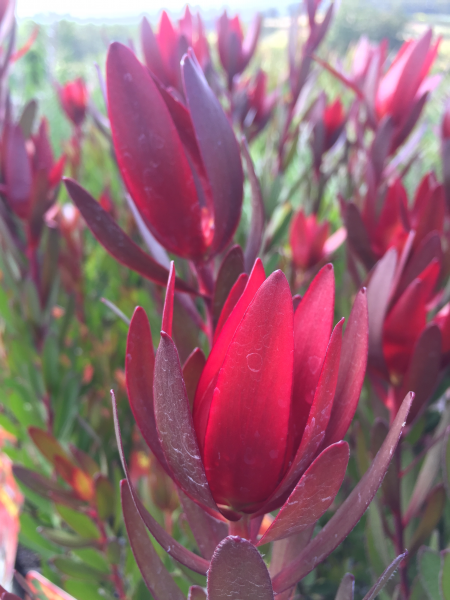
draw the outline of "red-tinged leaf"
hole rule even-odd
[[[213,495],[217,502],[245,512],[254,512],[247,507],[265,501],[275,488],[282,473],[289,424],[292,378],[293,354],[293,306],[289,285],[282,271],[276,271],[261,285],[248,309],[244,315],[228,348],[215,385],[207,427],[203,454],[206,473]]]
[[[208,600],[259,600],[273,600],[273,592],[270,577],[261,555],[251,543],[244,539],[234,536],[229,536],[219,544],[212,558],[207,581],[207,594]]]
[[[99,466],[94,459],[92,459],[90,455],[84,452],[73,445],[70,445],[70,450],[72,455],[80,467],[88,474],[93,477],[101,470]]]
[[[189,588],[188,599],[189,600],[207,600],[207,598],[205,590],[199,586],[192,586]]]
[[[324,363],[321,372],[319,381],[300,444],[296,452],[292,447],[288,447],[285,460],[290,460],[293,449],[295,454],[288,471],[271,497],[261,510],[267,512],[272,511],[285,501],[293,488],[297,483],[300,477],[309,466],[317,453],[323,441],[330,417],[338,377],[341,347],[343,318],[336,326],[331,337]]]
[[[114,425],[118,449],[121,461],[128,483],[130,492],[136,507],[146,527],[165,551],[176,560],[195,572],[206,575],[210,562],[204,559],[185,548],[171,536],[165,530],[149,513],[140,500],[135,491],[131,482],[124,454],[117,411],[117,405],[114,394],[111,390]]]
[[[213,386],[218,372],[222,364],[229,346],[238,326],[242,319],[244,314],[259,288],[265,280],[264,268],[261,261],[258,259],[255,264],[244,291],[223,326],[212,348],[198,385],[195,399],[193,416],[198,439],[201,448],[203,447],[209,413],[208,403],[210,405],[212,398]]]
[[[214,236],[211,248],[211,253],[216,254],[223,250],[232,238],[240,219],[243,196],[243,173],[238,144],[231,125],[215,95],[209,87],[201,69],[191,49],[181,62],[182,73],[185,95],[200,151],[212,192],[214,207]]]
[[[168,474],[170,473],[158,436],[154,411],[153,388],[155,358],[150,325],[145,312],[141,307],[136,307],[131,321],[127,339],[126,361],[125,366],[127,390],[130,405],[136,422],[146,443]]]
[[[136,205],[152,233],[167,250],[188,258],[201,260],[208,246],[202,226],[202,216],[193,173],[178,133],[165,103],[150,74],[127,47],[118,43],[112,43],[109,49],[107,61],[107,76],[108,110],[118,164],[127,187]]]
[[[64,180],[68,193],[82,215],[93,235],[116,260],[125,266],[137,272],[144,277],[165,287],[168,276],[168,271],[144,252],[131,239],[117,224],[114,220],[91,195],[73,180],[66,178]],[[176,290],[192,293],[196,293],[185,283],[177,278],[176,283]]]
[[[290,434],[293,438],[293,452],[298,447],[302,436],[309,410],[314,398],[331,335],[334,313],[334,274],[332,265],[328,264],[321,269],[310,285],[295,313],[294,324],[294,375],[292,409],[290,420],[292,428]]]
[[[219,269],[215,284],[212,305],[213,323],[215,330],[224,305],[232,289],[240,275],[244,272],[244,259],[241,247],[237,245],[230,249],[223,260]]]
[[[442,443],[442,467],[443,479],[445,487],[447,492],[447,495],[450,499],[450,427]]]
[[[258,13],[255,16],[249,26],[245,37],[242,44],[242,57],[243,61],[240,66],[242,72],[248,64],[254,54],[260,33],[263,19],[262,15]]]
[[[371,276],[367,289],[367,296],[369,323],[369,346],[368,353],[370,363],[378,370],[382,372],[386,372],[386,366],[384,360],[382,342],[383,344],[383,328],[391,293],[391,287],[394,280],[395,272],[397,264],[397,251],[392,247],[376,265]]]
[[[336,595],[335,600],[353,600],[354,596],[354,576],[350,573],[346,573],[341,581]]]
[[[145,60],[147,66],[163,83],[167,83],[163,64],[157,41],[150,24],[146,17],[144,17],[141,24],[141,38],[142,48]]]
[[[199,505],[194,502],[180,490],[178,490],[179,498],[188,522],[195,539],[201,555],[206,559],[210,560],[216,547],[228,534],[228,527],[226,523],[215,519],[204,511]]]
[[[405,425],[407,416],[415,394],[408,394],[394,420],[388,435],[381,448],[368,470],[354,489],[332,517],[319,533],[306,547],[293,562],[272,579],[274,591],[279,593],[293,586],[310,572],[332,552],[345,538],[359,521],[374,497],[384,478]]]
[[[94,479],[96,504],[98,515],[101,520],[105,521],[110,517],[114,515],[115,509],[114,503],[115,497],[115,492],[112,485],[106,476],[98,472]]]
[[[127,481],[124,479],[121,483],[121,495],[123,515],[132,551],[147,586],[155,600],[184,600],[184,595],[162,563],[148,536],[145,526],[134,503]]]
[[[245,161],[248,179],[250,184],[251,196],[251,202],[252,210],[249,231],[244,255],[245,263],[245,271],[249,274],[261,249],[264,228],[265,216],[265,212],[263,199],[260,185],[256,175],[253,163],[245,137],[243,137],[241,144],[242,153]]]
[[[383,171],[386,160],[390,152],[394,130],[394,124],[392,119],[390,116],[386,116],[379,124],[370,150],[370,156],[375,176],[376,184],[378,185]]]
[[[429,93],[425,92],[414,102],[407,116],[406,120],[404,120],[400,129],[398,129],[393,141],[391,150],[392,154],[397,148],[403,144],[415,126],[428,99]]]
[[[163,310],[161,330],[165,332],[170,336],[172,336],[172,328],[173,314],[174,302],[175,280],[175,270],[174,263],[175,262],[171,261],[168,280],[167,284],[165,300]]]
[[[65,457],[56,455],[54,461],[55,469],[59,476],[63,478],[73,489],[77,496],[81,499],[89,502],[94,498],[95,492],[94,481],[90,476],[76,466]]]
[[[64,505],[74,508],[79,508],[84,506],[84,502],[77,497],[74,493],[63,488],[57,483],[46,477],[19,465],[13,465],[13,471],[14,477],[20,482],[34,492],[43,497]]]
[[[154,393],[154,407],[157,430],[160,441],[166,460],[175,480],[184,493],[201,505],[215,511],[218,510],[211,494],[201,457],[194,428],[184,381],[177,351],[172,339],[162,331],[161,338],[155,360],[154,381],[153,385]]]
[[[332,503],[342,484],[349,459],[349,448],[346,442],[341,441],[328,447],[320,454],[306,471],[283,506],[272,524],[257,545],[260,545],[297,534],[317,522],[319,518],[323,515]]]
[[[331,414],[323,444],[323,448],[343,439],[354,416],[358,403],[366,371],[368,351],[368,315],[366,291],[364,287],[356,296],[343,337],[338,379]]]
[[[56,438],[44,430],[34,427],[29,427],[28,432],[30,437],[41,453],[50,463],[54,465],[56,456],[64,457],[69,463],[70,461],[69,456],[56,439]],[[71,463],[74,467],[73,463]]]
[[[438,232],[432,231],[421,242],[410,258],[401,276],[392,301],[395,302],[407,288],[413,280],[417,278],[428,266],[434,259],[440,264],[442,260],[442,252],[440,236]]]
[[[352,250],[367,269],[371,269],[375,263],[376,260],[371,247],[369,238],[365,226],[358,208],[351,201],[346,207],[344,215],[345,224],[347,231],[347,236],[348,242]]]
[[[203,352],[200,348],[196,348],[189,356],[183,367],[183,377],[191,411],[192,412],[195,395],[199,379],[206,362],[206,360]]]
[[[30,159],[27,152],[21,126],[18,124],[8,127],[6,138],[6,146],[4,159],[6,194],[9,206],[16,215],[23,219],[27,219],[29,211],[32,187],[32,168]]]
[[[405,559],[409,552],[405,552],[405,553],[398,556],[396,558],[385,570],[374,585],[365,596],[363,600],[374,600],[378,595],[381,590],[382,590],[398,568],[401,562]]]
[[[424,409],[433,392],[438,381],[438,376],[440,368],[442,340],[440,331],[437,325],[430,324],[424,330],[415,346],[407,372],[402,384],[401,391],[412,390],[415,394],[415,398],[410,412],[408,418],[408,425],[414,421]]]
[[[271,546],[271,557],[269,571],[272,578],[277,574],[297,556],[305,547],[309,542],[313,533],[314,525],[297,534],[285,539],[273,542]],[[277,600],[293,600],[295,589],[295,585],[293,588],[286,590],[277,596]]]
[[[246,288],[249,278],[247,274],[241,273],[231,290],[224,304],[218,320],[214,335],[213,343],[215,343],[224,325]]]

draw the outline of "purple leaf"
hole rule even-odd
[[[153,390],[154,366],[155,358],[150,325],[145,312],[141,307],[136,307],[131,321],[127,339],[126,360],[125,366],[127,390],[130,405],[136,422],[146,443],[165,470],[171,476],[157,433],[154,411]]]
[[[131,239],[118,225],[114,220],[88,192],[72,179],[64,178],[65,185],[70,196],[81,213],[93,235],[116,260],[125,266],[137,272],[146,278],[165,287],[168,276],[168,271],[144,252]],[[193,289],[181,280],[176,280],[176,290],[195,293]]]
[[[121,492],[122,508],[125,524],[133,553],[142,575],[147,586],[155,600],[184,600],[184,596],[171,576],[162,563],[148,536],[145,526],[134,503],[128,484],[127,480],[121,480]]]
[[[397,264],[397,253],[395,248],[391,248],[376,265],[371,276],[367,289],[367,295],[369,322],[369,359],[375,368],[382,372],[386,371],[382,345],[383,335],[383,327],[386,316]]]
[[[248,237],[244,255],[245,267],[245,272],[250,273],[254,263],[259,254],[261,248],[264,228],[265,212],[262,194],[259,182],[255,172],[254,166],[250,154],[246,139],[243,137],[241,143],[241,147],[246,166],[248,179],[250,184],[251,196],[251,201],[252,211]]]
[[[111,391],[114,425],[119,454],[133,500],[142,520],[147,528],[161,546],[170,556],[195,572],[205,575],[210,565],[209,561],[202,558],[185,548],[171,536],[166,531],[150,514],[139,499],[134,489],[130,479],[124,454],[117,411],[117,405],[113,391]]]
[[[344,219],[347,232],[347,236],[348,242],[352,250],[367,269],[371,269],[375,263],[376,260],[371,247],[367,232],[360,213],[356,205],[351,202],[345,207]]]
[[[215,228],[211,251],[214,255],[224,249],[233,236],[239,222],[241,213],[243,196],[243,173],[238,144],[229,121],[216,97],[210,88],[192,51],[183,57],[181,64],[185,95],[195,132],[200,152],[211,188],[214,206],[214,224]]]
[[[199,505],[194,502],[180,490],[178,490],[179,498],[188,522],[198,546],[201,555],[208,560],[210,560],[216,547],[228,534],[228,526],[225,522],[215,519],[204,511]]]
[[[207,580],[208,600],[259,600],[273,600],[273,592],[270,577],[263,559],[255,547],[247,540],[234,536],[229,536],[218,545],[212,558]]]
[[[175,262],[171,261],[168,278],[166,292],[165,300],[163,310],[161,330],[165,332],[170,336],[172,336],[172,324],[173,318],[174,300],[175,278],[175,270],[174,263]]]
[[[274,592],[279,593],[293,586],[310,572],[332,552],[345,538],[359,521],[374,497],[384,478],[403,430],[406,424],[406,419],[415,394],[410,393],[405,398],[395,418],[388,435],[381,448],[368,470],[351,493],[320,532],[296,558],[273,579]]]
[[[163,451],[167,462],[175,480],[184,493],[203,506],[215,511],[219,511],[210,492],[199,450],[177,350],[171,338],[165,333],[161,331],[161,339],[156,356],[154,378],[154,406],[157,430]]]
[[[272,578],[282,570],[287,565],[296,558],[309,542],[313,533],[315,525],[314,524],[300,533],[281,540],[276,541],[272,543],[271,557],[269,571]],[[292,600],[293,593],[295,589],[295,586],[277,595],[277,600]]]
[[[368,347],[368,318],[367,295],[364,287],[356,296],[343,337],[338,379],[331,414],[323,444],[323,448],[343,439],[354,416],[358,403],[363,383],[367,365]]]
[[[8,203],[13,212],[23,219],[28,217],[32,187],[32,169],[30,159],[27,152],[21,126],[18,124],[9,127],[7,130],[5,154],[3,158],[4,159],[6,194]]]
[[[188,600],[207,600],[206,592],[205,591],[202,587],[198,586],[191,586],[189,590],[188,596]]]
[[[316,522],[326,511],[332,503],[342,484],[345,474],[349,457],[349,448],[346,442],[341,441],[328,447],[320,454],[306,471],[283,506],[272,524],[257,545],[261,545],[299,533]]]

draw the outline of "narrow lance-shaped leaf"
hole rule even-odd
[[[156,600],[184,600],[183,594],[164,566],[156,552],[134,503],[127,481],[123,480],[121,483],[121,496],[123,513],[125,524],[133,553],[145,582],[148,588]]]
[[[167,283],[166,293],[163,311],[161,330],[165,332],[170,336],[172,335],[173,307],[174,300],[175,280],[175,270],[174,263],[175,262],[171,261],[168,280]]]
[[[450,550],[448,549],[441,552],[441,568],[439,576],[439,583],[442,600],[450,600]]]
[[[319,533],[296,559],[276,576],[273,580],[274,592],[279,593],[292,586],[304,577],[329,555],[345,538],[359,521],[374,497],[383,480],[405,425],[407,416],[415,394],[410,393],[405,398],[395,418],[387,437],[369,469],[335,514]]]
[[[215,330],[220,316],[225,303],[230,293],[238,278],[244,271],[244,257],[240,246],[234,245],[227,253],[220,266],[215,284],[212,304],[213,324]]]
[[[116,260],[125,266],[137,272],[144,277],[165,287],[168,277],[168,271],[142,250],[131,239],[119,226],[114,220],[88,192],[72,179],[66,178],[64,180],[69,195],[81,213],[93,235]],[[195,293],[193,289],[181,280],[176,280],[176,290]]]
[[[341,581],[336,595],[335,600],[353,600],[354,596],[354,576],[350,573],[346,573]]]
[[[130,492],[136,507],[145,525],[150,532],[167,553],[175,559],[195,572],[206,575],[209,566],[209,562],[190,551],[185,548],[171,536],[165,530],[150,514],[142,504],[137,495],[130,480],[129,474],[124,454],[117,411],[117,405],[114,394],[111,390],[114,424],[118,449],[123,468],[129,485]]]
[[[211,561],[211,566],[208,572],[207,588],[208,592],[208,600],[250,600],[274,600],[270,577],[262,557],[254,546],[246,540],[235,536],[229,536],[218,545]]]
[[[325,449],[316,459],[304,474],[283,506],[272,524],[257,545],[261,545],[269,542],[296,534],[313,524],[322,516],[332,503],[343,481],[349,457],[349,448],[346,442],[341,441]]]
[[[252,209],[250,225],[244,256],[245,266],[245,272],[250,273],[254,263],[259,254],[261,248],[264,228],[265,214],[263,199],[259,182],[257,178],[246,139],[243,137],[241,143],[241,147],[246,166],[248,179],[250,184],[251,196],[251,205]]]
[[[409,543],[409,552],[412,556],[416,552],[422,543],[427,539],[438,524],[444,510],[446,497],[445,491],[443,485],[441,484],[433,489],[428,496],[423,514],[415,531]]]
[[[399,566],[401,562],[405,559],[408,553],[406,552],[398,556],[397,556],[395,560],[389,565],[366,595],[363,600],[374,600],[387,583]]]
[[[441,600],[439,585],[439,577],[441,562],[439,553],[429,548],[422,546],[419,550],[417,558],[419,574],[422,585],[426,592],[429,599],[436,600]]]

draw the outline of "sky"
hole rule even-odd
[[[165,8],[170,11],[181,11],[187,0],[129,0],[17,0],[17,17],[22,18],[29,18],[41,14],[52,13],[82,19],[101,19],[106,17],[112,19],[135,16],[145,13],[154,14],[161,8]],[[256,6],[262,9],[280,5],[279,0],[231,0],[193,0],[190,4],[207,10],[213,8],[217,9],[227,6],[234,8],[240,7],[244,8]]]

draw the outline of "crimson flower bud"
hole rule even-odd
[[[193,53],[189,52],[182,61],[182,74],[186,105],[157,83],[129,49],[115,42],[110,48],[107,63],[107,80],[108,106],[115,150],[120,170],[130,194],[150,231],[166,249],[178,255],[198,262],[209,258],[222,251],[232,239],[240,218],[243,194],[243,176],[239,147],[230,124],[214,94],[209,87]]]
[[[61,104],[61,106],[69,120],[72,122],[75,127],[79,127],[83,122],[86,116],[88,100],[88,92],[84,81],[82,78],[78,78],[73,81],[67,83],[63,86],[58,87],[58,92]]]
[[[242,26],[238,15],[230,19],[225,10],[223,14],[219,19],[217,23],[218,43],[218,49],[220,61],[228,77],[229,88],[231,89],[234,76],[242,73],[249,63],[255,51],[261,29],[262,21],[261,15],[257,15],[250,26],[245,39],[243,33]]]

